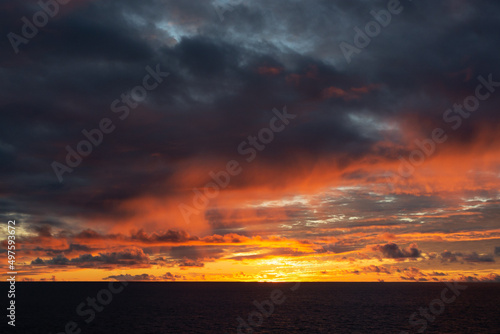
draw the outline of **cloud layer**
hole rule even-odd
[[[500,67],[497,58],[500,3],[488,1],[401,1],[402,10],[348,63],[339,45],[343,42],[355,45],[357,31],[375,18],[369,12],[387,9],[387,1],[363,1],[335,4],[330,1],[261,1],[241,2],[152,0],[123,2],[81,1],[65,5],[26,43],[19,44],[17,54],[8,38],[2,38],[0,58],[0,183],[0,218],[19,221],[26,275],[44,279],[55,269],[66,279],[77,279],[76,270],[87,269],[93,279],[155,279],[208,279],[257,280],[320,277],[335,280],[369,271],[372,280],[385,271],[399,281],[403,278],[389,266],[426,270],[426,274],[446,271],[446,277],[499,274],[500,216],[500,139],[499,135]],[[0,5],[0,25],[5,36],[11,32],[23,37],[23,26],[40,8],[36,1],[4,1]],[[86,150],[82,141],[92,142],[87,133],[94,133],[91,152],[74,167],[68,166],[68,152]],[[59,179],[54,170],[54,162],[68,167]],[[127,270],[131,272],[101,273],[100,269]]]

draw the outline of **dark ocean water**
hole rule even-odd
[[[171,333],[239,333],[261,333],[399,333],[405,330],[412,334],[422,329],[426,333],[500,333],[500,284],[465,284],[466,290],[458,290],[457,296],[443,283],[303,283],[298,286],[293,283],[129,283],[120,293],[121,282],[111,287],[115,292],[111,292],[108,283],[16,283],[16,328],[6,326],[7,319],[4,314],[0,333],[56,334],[67,333],[119,334],[130,333],[138,334]],[[96,308],[101,312],[93,311],[86,298],[96,298]],[[408,323],[410,316],[416,312],[413,324]],[[3,283],[0,288],[7,293],[7,285]],[[418,314],[420,308],[429,313]],[[76,309],[81,306],[79,314]]]

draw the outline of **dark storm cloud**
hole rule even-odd
[[[299,156],[307,158],[311,166],[324,154],[336,157],[339,165],[345,167],[373,153],[373,144],[386,137],[384,131],[375,129],[373,124],[395,115],[414,117],[414,122],[425,134],[436,125],[442,126],[442,112],[474,91],[477,75],[493,74],[500,81],[500,69],[497,59],[500,4],[486,1],[466,2],[457,10],[451,1],[403,3],[406,9],[348,65],[337,46],[342,41],[352,42],[354,26],[362,26],[371,18],[369,11],[385,8],[386,0],[338,4],[327,1],[255,1],[239,4],[220,21],[211,3],[207,1],[127,1],[116,2],[91,1],[62,11],[15,55],[6,37],[2,39],[0,59],[0,84],[1,112],[0,135],[1,211],[44,217],[47,213],[64,216],[78,215],[91,218],[98,216],[128,217],[129,213],[119,208],[121,202],[144,194],[174,196],[178,193],[175,183],[182,162],[201,156],[225,161],[236,154],[235,148],[246,136],[254,133],[269,121],[272,109],[284,106],[301,117],[259,156],[261,163],[284,169],[290,168]],[[49,166],[53,160],[64,161],[66,144],[74,147],[83,138],[81,130],[95,128],[102,117],[110,117],[118,128],[60,184]],[[110,110],[111,102],[140,82],[147,66],[157,65],[172,74],[122,123]],[[4,36],[10,31],[21,33],[23,15],[30,18],[37,9],[36,4],[16,1],[1,1],[0,26]],[[498,122],[498,114],[493,106],[498,97],[491,97],[451,140],[470,141],[480,134],[483,125]],[[377,152],[381,159],[395,160],[400,152]],[[242,188],[256,180],[243,177],[231,185]],[[164,235],[157,238],[187,238],[181,235]],[[396,142],[402,139],[396,134],[386,134]],[[37,232],[46,235],[51,231],[46,228]],[[345,178],[363,177],[361,172]],[[277,71],[263,71],[258,68],[273,68]]]

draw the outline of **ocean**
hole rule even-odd
[[[15,327],[7,325],[8,318],[4,315],[1,333],[52,334],[98,334],[223,333],[392,333],[396,334],[411,333],[500,333],[500,284],[491,283],[461,283],[457,285],[441,283],[225,283],[153,282],[107,283],[57,282],[25,282],[16,284]],[[0,288],[8,290],[7,284],[1,283]],[[4,311],[6,315],[8,303],[4,302]]]

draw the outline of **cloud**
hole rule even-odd
[[[169,272],[168,272],[163,275],[157,276],[145,273],[137,275],[123,274],[117,275],[113,275],[103,278],[103,280],[107,280],[114,279],[120,281],[175,281],[180,279],[184,280],[186,276],[179,275],[175,275]]]
[[[364,272],[368,272],[381,273],[390,274],[391,272],[388,268],[381,266],[369,265],[371,266],[362,267],[362,269]]]
[[[483,275],[470,276],[461,274],[455,279],[453,280],[464,282],[500,282],[500,275],[492,273],[491,274]]]
[[[410,268],[405,268],[401,270],[401,274],[400,278],[404,280],[409,280],[423,282],[427,281],[429,280],[425,277],[428,276],[419,269],[420,268],[412,267],[408,267]]]
[[[160,275],[160,279],[165,280],[169,280],[173,281],[177,280],[181,278],[183,278],[184,277],[180,275],[176,275],[169,273],[171,272],[167,272],[165,275],[161,276]]]
[[[461,256],[463,254],[459,253],[456,253],[445,250],[445,251],[440,254],[441,261],[444,262],[457,262],[457,256]]]
[[[153,233],[149,235],[142,229],[138,231],[131,233],[131,240],[136,240],[147,243],[152,243],[171,242],[178,243],[195,240],[197,240],[200,238],[190,236],[187,232],[178,230],[169,230],[163,233]]]
[[[413,1],[403,13],[348,65],[339,48],[339,42],[354,40],[354,27],[364,25],[374,2],[257,0],[240,3],[227,12],[222,25],[210,1],[174,0],[79,1],[79,6],[68,4],[36,37],[14,54],[8,38],[1,38],[0,121],[0,221],[16,217],[23,226],[18,236],[26,262],[39,271],[65,267],[100,268],[161,265],[195,271],[218,260],[242,262],[275,257],[329,259],[342,264],[342,253],[351,265],[368,259],[367,248],[383,258],[430,260],[438,273],[445,264],[481,264],[483,269],[495,269],[493,256],[475,252],[476,243],[499,239],[498,181],[500,117],[498,91],[482,102],[474,117],[461,118],[453,112],[453,123],[443,119],[443,114],[476,90],[479,75],[500,81],[498,33],[500,2],[460,2],[457,12],[451,11],[448,2]],[[81,131],[95,129],[103,117],[109,118],[117,128],[60,183],[50,166],[53,161],[66,162],[67,146],[75,149],[85,137]],[[193,200],[208,182],[233,159],[240,162],[244,171],[197,211],[188,225],[179,211],[178,204],[194,205]],[[143,81],[146,66],[157,66],[171,74],[124,119],[110,105]],[[250,164],[237,147],[270,126],[274,108],[298,115],[262,149],[254,148],[257,156]],[[436,127],[444,129],[448,140],[435,147],[435,153],[407,178],[397,176],[401,156],[407,159],[426,142]],[[4,0],[0,6],[0,25],[4,31],[22,32],[22,21],[37,5],[29,1]],[[416,245],[400,246],[415,242],[435,250],[454,249],[426,259]],[[2,240],[0,252],[5,254],[7,240]]]
[[[332,253],[343,253],[351,251],[356,249],[357,247],[356,246],[348,245],[328,244],[326,245],[322,245],[320,246],[322,247],[315,250],[319,253],[327,253],[325,252]]]
[[[58,16],[51,21],[51,30],[41,32],[22,50],[23,58],[7,51],[1,55],[5,79],[1,84],[5,111],[0,131],[6,135],[2,142],[2,183],[6,185],[1,206],[11,212],[28,213],[43,222],[43,211],[58,219],[79,214],[86,221],[102,215],[110,225],[140,216],[141,209],[150,210],[142,204],[131,208],[128,203],[144,196],[156,199],[168,208],[189,196],[193,187],[203,185],[212,166],[219,166],[235,155],[238,144],[249,135],[260,129],[274,107],[287,106],[302,117],[262,152],[258,160],[230,188],[244,190],[271,184],[274,189],[297,185],[312,169],[319,172],[309,177],[311,184],[335,181],[338,174],[347,180],[355,169],[362,180],[378,177],[369,171],[398,162],[397,156],[413,149],[406,144],[406,133],[418,134],[434,125],[436,110],[445,110],[458,94],[470,90],[471,83],[449,78],[443,72],[456,73],[468,68],[473,79],[478,73],[493,72],[498,66],[491,50],[496,38],[483,18],[472,7],[467,21],[441,20],[448,16],[445,7],[434,8],[421,35],[412,33],[412,47],[426,52],[420,57],[409,45],[395,50],[386,46],[408,39],[401,31],[414,31],[412,18],[419,10],[404,11],[407,18],[396,24],[401,28],[380,35],[360,57],[357,66],[347,66],[338,49],[338,41],[352,38],[352,23],[365,19],[371,7],[320,3],[313,5],[298,3],[285,10],[284,1],[273,4],[260,1],[238,6],[221,25],[209,3],[162,1],[149,0],[142,3],[123,1],[118,4],[89,1],[69,16]],[[49,167],[53,160],[64,161],[66,144],[74,146],[82,139],[82,128],[91,129],[105,114],[117,124],[117,130],[100,146],[60,186]],[[141,106],[141,112],[122,123],[110,110],[110,103],[143,78],[145,65],[158,63],[172,75]],[[488,104],[448,142],[467,138],[470,145],[497,116],[492,106]],[[442,31],[470,30],[484,28],[481,38],[472,38],[474,56],[465,63],[456,40]],[[22,16],[31,9],[23,3],[11,1],[2,13],[2,26],[19,31]],[[169,228],[180,225],[174,209],[161,215],[150,214],[155,225]],[[323,20],[319,23],[303,22],[303,16],[338,17],[343,20]],[[401,71],[394,67],[394,58],[405,59],[410,64]],[[488,4],[486,11],[493,19],[499,10],[498,5]],[[41,80],[31,80],[25,71],[43,73]],[[186,166],[205,166],[190,174]],[[35,134],[29,119],[40,123]],[[45,61],[34,63],[29,60],[43,55]],[[4,39],[3,50],[10,50],[9,40]],[[419,4],[421,12],[429,9],[430,4]],[[25,91],[34,92],[26,99]],[[321,100],[324,94],[332,98]]]
[[[457,252],[451,252],[447,250],[441,253],[440,258],[442,262],[450,262],[448,263],[456,262],[460,259],[466,262],[473,263],[479,263],[483,262],[486,263],[491,262],[495,262],[493,255],[485,254],[479,254],[476,252],[467,253]]]
[[[471,252],[473,253],[463,255],[463,260],[467,261],[468,262],[478,262],[476,263],[485,262],[495,262],[495,261],[492,255],[484,254],[480,254],[480,255],[475,252]]]
[[[190,267],[204,267],[204,263],[199,261],[195,261],[190,259],[184,259],[180,261],[179,262],[178,260],[176,264],[181,268]]]
[[[258,247],[244,249],[251,254],[245,255],[234,255],[227,258],[238,261],[252,260],[285,256],[286,257],[301,256],[309,253],[304,252],[291,248],[285,247],[265,249],[259,249]]]
[[[31,229],[37,233],[39,237],[51,237],[52,235],[52,227],[49,225],[46,224],[42,225],[37,225],[31,226]]]
[[[202,260],[217,259],[222,257],[227,254],[224,249],[220,247],[204,246],[178,246],[171,248],[169,253],[172,258],[176,259],[180,259],[186,262],[186,259],[196,261]]]
[[[385,245],[378,245],[373,247],[373,250],[379,251],[387,258],[399,259],[420,257],[421,253],[416,244],[411,244],[409,247],[402,249],[397,245],[393,243],[389,243]]]
[[[91,254],[84,254],[74,258],[70,259],[63,255],[57,255],[57,256],[47,260],[43,260],[39,258],[32,261],[30,265],[35,265],[39,266],[41,265],[64,266],[72,265],[80,267],[102,266],[109,265],[131,266],[145,264],[149,264],[149,257],[144,253],[142,249],[136,248],[126,249],[115,252],[100,253],[95,256]]]
[[[209,243],[239,243],[244,242],[244,241],[249,239],[248,237],[242,236],[235,233],[231,233],[222,236],[220,235],[205,236],[207,237],[202,238],[203,241]]]
[[[145,273],[144,274],[134,275],[127,274],[113,275],[103,278],[103,280],[116,279],[114,280],[123,281],[147,281],[156,280],[156,278],[154,275],[150,275]]]
[[[42,252],[47,255],[50,256],[54,256],[58,254],[66,254],[88,252],[92,251],[91,247],[84,245],[77,244],[71,243],[68,247],[68,248],[63,249],[47,248],[41,247],[37,247],[32,250],[35,252]]]

